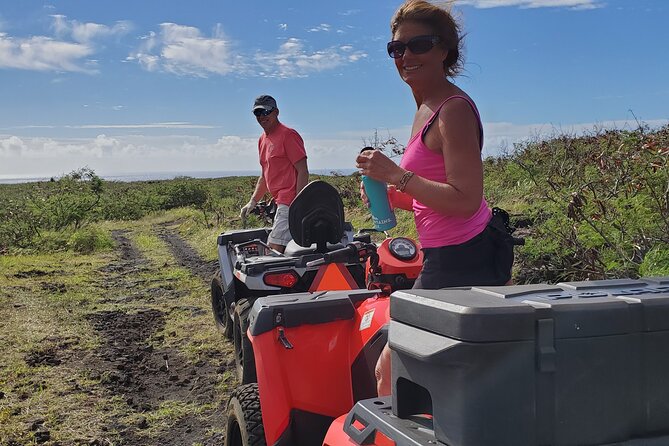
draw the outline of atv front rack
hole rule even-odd
[[[346,418],[344,425],[344,430],[357,445],[374,445],[377,432],[394,441],[396,446],[425,446],[446,445],[436,440],[432,427],[431,418],[413,417],[409,419],[402,419],[392,414],[391,396],[360,401],[355,405]]]
[[[416,416],[406,419],[400,418],[392,413],[391,396],[360,401],[355,405],[346,418],[344,425],[344,431],[356,445],[374,445],[378,432],[392,441],[395,446],[447,446],[447,444],[437,440],[433,431],[431,418],[427,416]],[[632,439],[627,441],[608,444],[602,444],[597,446],[666,446],[669,442],[669,435],[657,437]]]

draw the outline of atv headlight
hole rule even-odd
[[[417,252],[417,247],[413,241],[407,238],[402,237],[398,237],[391,240],[388,246],[390,251],[393,256],[400,260],[406,261],[411,260],[416,256]]]

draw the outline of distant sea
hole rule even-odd
[[[247,176],[257,176],[261,173],[258,171],[197,171],[193,172],[158,172],[136,173],[124,173],[112,175],[98,175],[103,179],[109,181],[129,182],[142,181],[168,180],[180,177],[203,178],[217,178]],[[62,175],[50,177],[0,175],[0,184],[12,184],[45,181],[50,181],[51,178],[56,179]],[[356,171],[355,169],[312,169],[309,173],[320,175],[349,175]]]

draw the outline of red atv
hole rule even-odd
[[[365,291],[331,292],[318,296],[306,295],[286,296],[282,302],[260,298],[253,307],[249,332],[258,360],[259,383],[244,385],[235,391],[229,402],[226,445],[401,446],[669,446],[669,276],[634,280],[624,279],[499,287],[466,287],[437,290],[411,290],[395,292],[390,299],[389,343],[392,351],[392,397],[360,399],[374,391],[373,364],[383,338],[379,320],[373,315],[369,326],[364,315],[387,306],[387,298],[369,296]],[[345,406],[359,400],[348,414]]]
[[[387,339],[388,297],[393,290],[411,288],[422,266],[422,254],[412,240],[405,238],[388,238],[379,245],[372,243],[369,234],[358,234],[350,243],[338,244],[343,238],[343,205],[337,191],[326,182],[311,182],[296,198],[290,208],[289,219],[291,234],[298,248],[287,248],[279,267],[264,267],[264,274],[299,276],[304,282],[299,289],[293,284],[283,290],[292,293],[255,298],[246,324],[239,325],[247,328],[238,339],[235,333],[237,361],[243,364],[243,382],[252,382],[238,388],[229,402],[227,445],[287,445],[320,444],[333,420],[351,409],[354,402],[376,396],[374,366]]]
[[[497,287],[479,287],[437,290],[414,290],[394,293],[390,300],[389,344],[392,352],[392,396],[358,402],[351,411],[334,422],[323,442],[325,446],[386,445],[409,446],[540,446],[665,446],[669,443],[669,276],[634,280],[622,279]]]
[[[343,204],[337,191],[325,181],[313,181],[301,192],[292,204],[289,217],[293,238],[283,254],[272,250],[267,243],[268,228],[224,232],[218,237],[219,271],[212,281],[212,305],[215,321],[224,335],[234,340],[237,375],[242,383],[256,382],[253,350],[246,335],[250,308],[258,297],[325,290],[362,289],[381,286],[387,292],[411,287],[422,267],[422,254],[412,240],[402,237],[387,239],[378,247],[371,242],[370,234],[366,232],[353,235],[352,225],[344,221]],[[328,266],[322,267],[317,263],[334,252],[343,249],[335,261],[328,261]],[[258,211],[260,216],[272,215],[273,209],[271,203]]]

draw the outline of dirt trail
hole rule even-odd
[[[139,435],[141,431],[150,427],[148,412],[154,411],[165,401],[201,405],[216,400],[218,375],[225,372],[226,367],[216,367],[213,361],[202,360],[195,364],[187,360],[176,349],[161,347],[164,335],[156,335],[164,328],[166,315],[171,311],[204,312],[201,308],[174,305],[180,293],[166,284],[157,285],[137,278],[138,273],[149,270],[150,264],[131,243],[124,231],[115,231],[112,235],[116,242],[119,253],[118,259],[104,267],[101,271],[106,289],[114,288],[118,303],[137,302],[153,303],[152,309],[139,307],[128,313],[121,310],[103,311],[89,315],[88,320],[103,341],[102,346],[88,355],[81,363],[89,377],[100,381],[111,395],[122,395],[129,409],[139,415],[133,425],[125,425],[118,419],[104,430],[118,433],[117,441],[123,445],[147,445],[147,437]],[[205,413],[184,415],[149,443],[154,444],[179,446],[197,443],[204,445],[223,444],[222,434],[210,434],[212,428],[223,429],[223,407],[214,407]],[[211,266],[201,260],[187,244],[173,231],[163,238],[168,240],[178,262],[202,278]],[[91,439],[88,444],[108,444],[102,439]],[[169,302],[164,311],[154,307],[161,302]],[[113,297],[105,302],[113,303]]]
[[[175,231],[164,226],[158,229],[158,236],[168,244],[172,253],[175,257],[179,265],[186,268],[196,275],[206,281],[210,281],[218,266],[216,261],[204,261],[199,254],[178,235]]]
[[[98,340],[96,348],[81,348],[89,339],[79,338],[88,330],[68,332],[65,324],[60,331],[47,335],[34,347],[22,354],[28,368],[54,368],[53,375],[43,371],[16,383],[9,391],[0,388],[0,410],[0,416],[21,417],[16,423],[24,429],[9,433],[9,438],[0,431],[0,445],[16,446],[27,444],[110,446],[164,445],[168,446],[221,445],[224,441],[226,389],[234,387],[232,347],[216,334],[203,334],[202,343],[186,337],[194,330],[215,330],[207,295],[194,297],[180,282],[182,275],[163,274],[163,265],[148,259],[134,244],[130,231],[117,230],[111,232],[117,248],[106,264],[94,272],[94,282],[85,284],[95,290],[96,298],[81,303],[76,312],[66,307],[65,312],[77,318],[83,316]],[[186,269],[202,281],[201,290],[207,290],[218,262],[204,261],[192,247],[167,225],[154,227],[154,234],[165,242],[175,260],[167,262]],[[33,267],[14,273],[15,278],[31,280],[55,297],[70,291],[59,276],[71,274],[66,270]],[[72,407],[72,401],[83,401],[76,411],[62,413],[62,425],[56,429],[56,421],[24,403],[46,387],[58,387],[58,392],[48,404],[58,405],[61,396],[65,409]],[[57,385],[37,376],[58,376],[59,372],[63,377]],[[14,305],[17,310],[26,311],[26,305],[18,300]],[[0,296],[11,297],[3,289]]]

